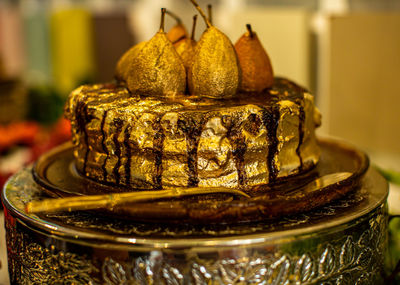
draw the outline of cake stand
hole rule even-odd
[[[21,284],[53,284],[61,281],[67,284],[380,284],[384,282],[385,258],[387,248],[388,232],[387,228],[388,220],[387,206],[388,184],[374,169],[370,168],[355,178],[359,180],[352,189],[340,197],[308,210],[257,221],[213,223],[191,223],[185,219],[180,223],[163,220],[159,222],[136,221],[131,217],[104,215],[98,212],[83,211],[70,213],[64,212],[36,215],[24,213],[25,203],[42,199],[49,195],[49,189],[32,176],[32,168],[27,168],[14,175],[5,186],[2,197],[5,208],[5,217],[9,272],[11,282]],[[330,159],[329,167],[336,171],[357,171],[363,166],[356,163],[358,151],[347,145],[334,141],[324,141],[323,146],[323,160]],[[67,172],[64,168],[57,172]]]

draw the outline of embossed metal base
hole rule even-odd
[[[49,214],[45,216],[26,215],[23,211],[25,202],[41,199],[44,194],[43,189],[33,180],[30,169],[25,169],[14,176],[5,187],[2,196],[5,209],[10,280],[17,284],[53,284],[61,280],[68,284],[363,284],[383,284],[384,255],[387,249],[387,182],[371,168],[362,180],[360,188],[341,199],[310,212],[284,217],[280,220],[251,223],[210,225],[137,223],[116,218],[109,218],[86,212]]]

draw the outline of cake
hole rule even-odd
[[[319,117],[314,105],[313,97],[305,90],[287,79],[276,78],[273,87],[263,93],[253,95],[241,94],[233,100],[201,99],[195,96],[183,96],[172,99],[150,97],[132,96],[126,87],[113,84],[99,84],[82,86],[71,93],[66,108],[66,115],[71,121],[75,151],[76,166],[80,173],[97,181],[143,189],[159,189],[165,186],[206,186],[245,187],[271,183],[283,178],[309,170],[318,162],[319,152],[314,131],[319,122]]]
[[[210,72],[207,65],[201,65],[207,58],[199,45],[208,46],[206,32],[212,40],[225,35],[210,26],[195,47],[202,58],[190,66],[182,64],[173,44],[167,40],[162,27],[152,40],[140,45],[140,50],[131,49],[135,56],[124,55],[123,59],[131,69],[117,70],[118,80],[113,83],[85,85],[78,88],[69,95],[65,110],[66,117],[71,121],[75,164],[79,173],[98,182],[134,189],[163,189],[173,187],[219,187],[248,189],[280,182],[289,177],[309,171],[318,163],[319,151],[314,130],[320,123],[320,115],[314,104],[313,96],[304,88],[287,79],[270,77],[266,86],[251,89],[254,84],[245,90],[239,88],[245,83],[237,81],[246,76],[235,79],[236,74],[245,73],[247,69],[242,66],[241,71],[237,61],[241,60],[240,51],[235,51],[227,38],[220,42],[223,47],[216,46],[214,54],[221,50],[225,61],[231,53],[229,68],[236,65],[239,70]],[[189,81],[184,89],[170,85],[183,80],[170,80],[171,76],[180,76],[183,70],[188,74],[184,81]],[[161,46],[163,52],[154,64],[166,63],[149,69],[148,57],[155,57]],[[206,72],[204,87],[198,83]],[[228,88],[212,87],[219,82]],[[167,76],[169,80],[158,83]],[[135,85],[135,80],[139,77],[140,82]],[[147,74],[157,72],[155,77]],[[249,28],[250,36],[255,36]],[[222,82],[225,77],[229,82]],[[202,90],[200,94],[195,90]]]

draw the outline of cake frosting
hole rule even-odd
[[[173,97],[132,95],[123,84],[98,84],[81,86],[70,94],[65,110],[66,117],[71,121],[76,169],[83,175],[100,182],[137,189],[159,189],[171,187],[214,187],[247,188],[279,182],[286,178],[309,170],[317,164],[319,157],[319,150],[315,135],[315,129],[320,123],[320,115],[314,104],[314,98],[308,91],[287,79],[275,78],[273,86],[263,92],[238,94],[235,98],[221,100],[201,97],[193,95],[178,95]]]

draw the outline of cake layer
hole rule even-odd
[[[160,189],[164,187],[188,186],[246,188],[263,184],[269,184],[310,169],[318,162],[319,153],[314,130],[319,124],[319,113],[315,108],[313,98],[307,91],[286,79],[276,78],[274,87],[261,94],[240,94],[235,98],[226,100],[206,99],[193,96],[179,96],[172,98],[141,97],[131,95],[125,87],[112,84],[85,85],[72,92],[66,106],[66,116],[71,122],[77,169],[84,175],[101,182],[141,189]]]

